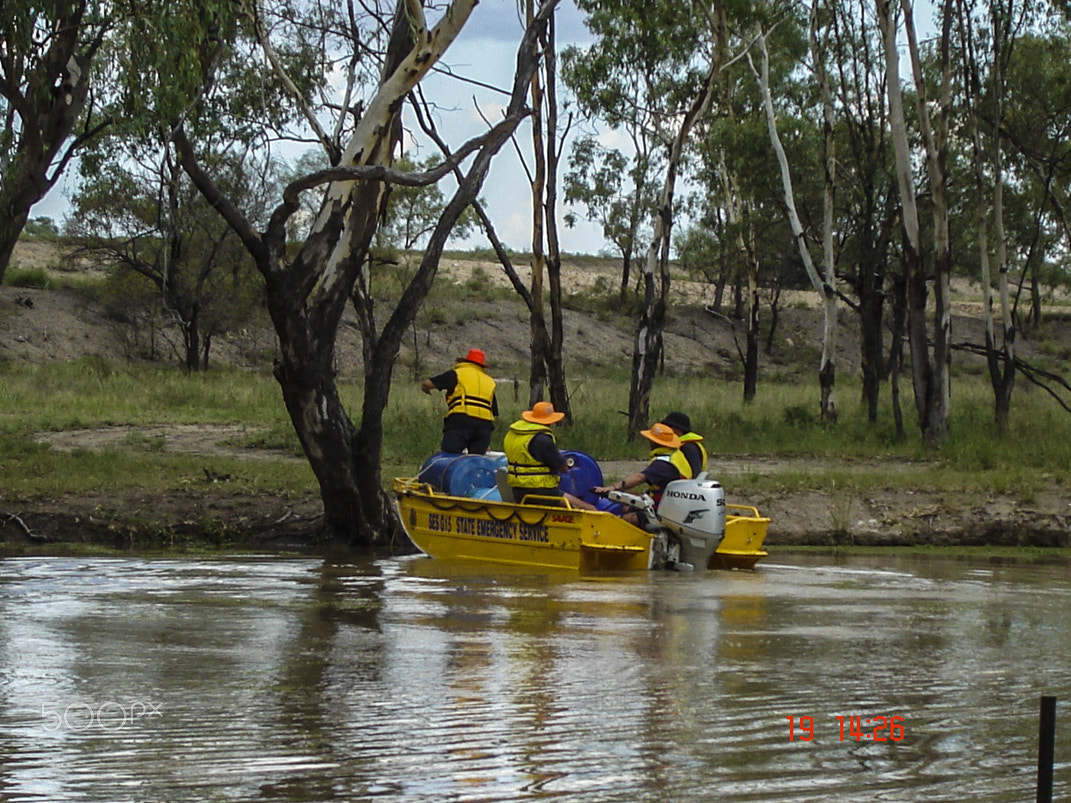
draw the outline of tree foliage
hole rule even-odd
[[[397,185],[391,188],[382,223],[376,233],[376,242],[381,249],[407,251],[424,246],[433,232],[446,204],[446,198],[441,188],[436,184],[424,185]],[[395,163],[395,168],[402,173],[421,173],[434,169],[441,159],[430,156],[418,162],[404,153]],[[452,237],[464,238],[471,232],[476,223],[475,214],[471,209],[466,209],[455,226]]]
[[[0,281],[5,273],[15,245],[34,207],[55,185],[81,147],[100,133],[111,121],[107,113],[101,111],[97,88],[101,83],[100,52],[122,19],[111,3],[92,0],[63,0],[44,4],[28,0],[6,0],[0,10],[0,172]]]
[[[97,169],[85,179],[74,201],[67,234],[79,241],[81,253],[108,271],[137,274],[154,288],[157,309],[152,310],[153,319],[163,314],[178,322],[182,340],[181,363],[186,370],[206,370],[213,338],[243,324],[262,303],[262,283],[254,278],[251,259],[235,235],[204,201],[173,160],[161,165],[141,164],[120,154],[117,158],[96,161]],[[228,160],[224,154],[216,159],[230,193],[251,210],[259,206],[264,217],[265,190],[270,186],[260,174],[249,176],[245,165]],[[132,309],[123,316],[135,322],[139,316]],[[132,305],[137,303],[136,296],[129,297]]]
[[[586,208],[588,219],[597,221],[601,227],[603,236],[622,257],[622,271],[619,294],[621,302],[625,301],[630,278],[632,258],[650,241],[652,220],[657,198],[657,185],[653,180],[655,155],[650,152],[650,142],[638,132],[632,141],[634,154],[630,157],[617,149],[605,147],[593,136],[586,136],[574,142],[569,158],[569,171],[564,178],[564,200],[568,203],[581,204]],[[570,213],[566,223],[575,223],[575,214]]]

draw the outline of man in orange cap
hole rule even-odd
[[[652,447],[650,454],[651,462],[642,470],[628,476],[613,485],[593,489],[596,494],[604,494],[610,491],[623,491],[646,482],[651,488],[651,494],[656,504],[660,499],[666,485],[675,480],[692,478],[687,460],[683,458],[683,470],[673,458],[675,454],[679,454],[681,443],[680,439],[671,427],[661,422],[652,425],[650,429],[641,431]],[[631,511],[621,517],[633,523],[638,522],[638,516]]]
[[[455,454],[459,454],[467,450],[469,454],[485,454],[489,446],[498,409],[495,393],[496,382],[485,372],[487,365],[484,351],[475,348],[469,350],[466,356],[458,359],[452,369],[423,381],[422,390],[426,395],[436,390],[446,390],[447,412],[445,416],[440,451]]]
[[[568,463],[557,447],[551,426],[564,418],[564,413],[555,411],[552,403],[541,401],[533,405],[532,409],[521,412],[521,420],[513,423],[506,434],[503,446],[508,464],[508,480],[516,502],[524,503],[529,496],[540,497],[552,496],[565,498],[572,506],[594,511],[594,506],[558,488],[560,475],[569,469]],[[546,500],[531,499],[532,504],[546,504]]]

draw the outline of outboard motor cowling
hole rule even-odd
[[[678,480],[667,484],[657,509],[657,514],[666,530],[678,537],[680,544],[680,561],[698,568],[707,568],[711,557],[724,536],[726,523],[725,494],[720,482],[709,480]]]

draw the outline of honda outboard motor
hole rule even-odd
[[[720,482],[709,480],[678,480],[667,484],[657,509],[657,514],[664,528],[679,539],[680,545],[679,561],[700,569],[706,569],[711,557],[724,536],[726,523],[725,494]]]

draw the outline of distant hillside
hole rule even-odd
[[[451,254],[442,260],[436,285],[403,346],[396,377],[415,379],[438,371],[472,347],[483,348],[500,378],[526,377],[530,338],[528,314],[521,300],[509,291],[509,281],[497,263],[465,254]],[[63,285],[76,271],[54,242],[22,241],[17,247],[12,271],[42,269],[54,280],[55,289],[0,287],[0,359],[32,361],[77,359],[88,354],[119,362],[147,357],[147,333],[135,333],[130,326],[109,318],[88,294]],[[610,259],[580,257],[563,268],[563,285],[572,299],[565,314],[565,359],[571,371],[627,372],[631,363],[636,323],[615,303],[621,264]],[[665,339],[665,369],[671,373],[696,374],[732,381],[740,377],[745,323],[706,310],[713,291],[706,284],[676,279]],[[763,380],[794,380],[816,375],[823,324],[813,292],[783,293],[775,333],[759,363]],[[265,315],[258,324],[213,338],[212,361],[257,369],[270,365],[276,348],[274,334]],[[984,343],[977,289],[961,281],[954,306],[954,341]],[[1049,326],[1045,343],[1021,339],[1019,352],[1024,358],[1044,360],[1057,371],[1071,355],[1071,326]],[[842,307],[835,351],[839,374],[852,375],[859,373],[857,317]],[[346,318],[338,339],[339,370],[356,372],[361,360],[360,337],[353,317]],[[155,351],[164,359],[178,359],[170,351],[179,338],[174,327],[162,329],[154,338]],[[968,372],[982,372],[982,358],[957,352],[956,364]],[[764,349],[771,318],[769,308],[762,311]],[[528,263],[514,266],[527,283]],[[389,268],[404,274],[405,265]]]

